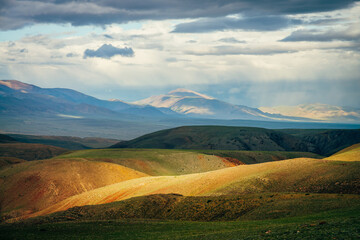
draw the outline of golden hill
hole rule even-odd
[[[6,167],[0,170],[0,207],[2,217],[4,218],[22,215],[32,213],[48,207],[71,196],[111,184],[118,183],[125,180],[147,176],[146,174],[115,164],[100,162],[94,162],[83,160],[44,160],[42,161],[34,161],[22,163]]]
[[[358,173],[360,169],[360,163],[356,162],[341,162],[303,158],[289,160],[257,164],[253,165],[242,165],[235,167],[202,173],[174,176],[145,177],[126,181],[79,194],[68,198],[41,211],[27,216],[31,217],[45,215],[53,212],[62,211],[75,206],[91,205],[107,203],[127,199],[138,196],[143,196],[153,194],[166,194],[173,193],[188,196],[213,196],[233,194],[255,193],[264,192],[303,192],[326,193],[360,193],[360,177]]]
[[[360,161],[360,143],[359,143],[351,146],[342,150],[335,154],[325,159],[329,160],[348,161]]]

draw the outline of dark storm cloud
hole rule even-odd
[[[192,22],[186,23],[178,24],[173,31],[177,33],[194,33],[209,32],[226,30],[230,29],[234,29],[266,31],[272,31],[282,29],[290,26],[295,24],[299,24],[302,22],[300,20],[296,20],[290,19],[286,17],[280,16],[258,16],[260,17],[234,18],[230,17],[214,18],[203,19]]]
[[[124,47],[126,48],[119,48],[115,47],[110,44],[105,44],[96,50],[86,49],[84,53],[84,58],[92,57],[96,57],[108,59],[116,55],[120,55],[126,57],[132,57],[134,56],[134,52],[132,48]]]
[[[219,17],[223,17],[230,14],[242,13],[248,16],[252,15],[263,16],[267,15],[305,13],[329,11],[348,7],[357,0],[295,0],[291,1],[285,0],[276,0],[272,1],[264,0],[204,0],[200,1],[186,0],[150,0],[144,1],[124,0],[120,1],[116,0],[81,0],[77,1],[63,0],[52,0],[48,1],[42,0],[0,0],[0,29],[4,30],[20,28],[26,25],[38,23],[70,23],[73,25],[101,25],[115,23],[125,23],[130,21],[145,20],[179,19],[184,18],[198,18],[203,17],[208,18]]]
[[[355,33],[348,31],[336,31],[330,30],[332,31],[321,32],[314,30],[299,30],[292,33],[287,37],[281,40],[281,41],[285,42],[310,41],[324,42],[337,41],[359,41],[360,39],[360,31],[355,32]]]

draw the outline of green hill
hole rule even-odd
[[[208,149],[229,150],[274,151],[311,151],[313,146],[304,142],[293,136],[272,130],[260,128],[238,127],[212,126],[188,126],[159,131],[154,133],[148,134],[130,141],[121,142],[113,146],[115,148],[153,148],[176,149]]]
[[[215,155],[211,155],[195,152],[180,150],[154,149],[96,149],[91,150],[82,150],[59,156],[56,159],[85,159],[91,161],[98,161],[114,163],[131,168],[144,173],[155,176],[158,175],[177,175],[210,171],[230,167],[232,167],[243,163],[239,161],[232,161]]]
[[[128,167],[145,173],[151,175],[177,175],[210,171],[245,164],[250,164],[274,161],[300,157],[319,158],[322,157],[312,153],[273,151],[254,151],[208,150],[192,150],[158,149],[93,149],[89,150],[81,150],[58,156],[55,158],[70,159],[84,159],[94,161],[100,161],[114,163]]]
[[[75,217],[70,215],[69,221],[63,222],[53,223],[40,220],[33,224],[30,222],[15,224],[0,224],[0,239],[7,239],[98,239],[137,240],[166,240],[170,239],[179,240],[208,240],[231,239],[264,240],[311,239],[358,239],[360,235],[360,207],[351,207],[331,210],[318,213],[295,217],[284,217],[265,220],[221,221],[204,222],[202,221],[184,221],[145,219],[108,220],[82,221],[71,221]]]
[[[323,129],[324,130],[316,129],[287,129],[283,130],[276,130],[294,136],[295,136],[302,140],[315,146],[316,146],[315,152],[321,155],[329,156],[341,150],[354,144],[360,143],[360,129],[351,129],[353,130],[345,129],[335,129],[331,130]]]
[[[156,132],[142,136],[133,140],[120,142],[112,146],[114,148],[152,148],[175,149],[206,149],[229,150],[269,151],[290,151],[311,152],[326,156],[328,156],[344,148],[356,143],[360,142],[360,130],[304,130],[300,129],[294,130],[273,130],[261,128],[237,127],[215,126],[186,126]]]

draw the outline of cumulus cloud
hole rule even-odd
[[[86,49],[83,56],[85,59],[91,57],[89,58],[95,57],[109,59],[114,56],[117,55],[123,56],[126,57],[132,57],[134,56],[134,52],[132,48],[124,47],[126,48],[119,48],[115,47],[110,44],[103,44],[101,47],[96,50]]]
[[[42,23],[70,23],[73,25],[102,25],[114,23],[125,23],[131,21],[173,19],[211,17],[221,17],[233,14],[250,12],[251,13],[256,12],[261,15],[286,14],[308,13],[328,11],[345,8],[358,0],[334,0],[330,1],[318,0],[309,1],[305,0],[287,1],[289,0],[276,0],[272,1],[264,0],[229,0],[225,1],[211,0],[201,1],[179,0],[156,0],[138,1],[126,0],[122,1],[112,0],[81,0],[77,1],[63,0],[50,1],[36,0],[6,0],[0,2],[0,29],[7,30],[20,28],[29,24]]]
[[[214,18],[202,19],[195,21],[187,23],[177,24],[173,32],[178,33],[200,33],[207,32],[220,31],[232,29],[239,29],[251,31],[272,31],[281,29],[286,28],[295,24],[300,24],[302,20],[292,19],[282,16],[258,16],[254,17],[250,17],[240,18],[230,17]]]

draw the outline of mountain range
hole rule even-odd
[[[59,88],[44,88],[14,80],[0,80],[0,119],[1,131],[15,133],[45,135],[63,135],[83,137],[104,137],[120,139],[129,139],[158,130],[185,125],[216,125],[239,126],[252,126],[270,128],[339,128],[338,126],[326,125],[326,121],[339,122],[358,123],[360,119],[354,110],[343,109],[336,114],[322,114],[320,119],[315,119],[315,114],[293,114],[283,111],[273,111],[263,108],[253,108],[241,105],[234,105],[191,90],[183,89],[177,89],[166,94],[151,97],[131,103],[115,99],[104,100],[93,97],[71,89]],[[324,106],[322,112],[327,112]],[[359,128],[355,125],[349,128]],[[328,111],[333,111],[333,107]]]
[[[337,122],[349,122],[353,121],[358,123],[360,119],[360,110],[352,107],[343,107],[325,104],[317,103],[313,104],[302,104],[295,106],[287,106],[265,107],[260,107],[259,109],[264,112],[274,114],[279,114],[285,116],[299,117],[303,117],[322,121]]]

